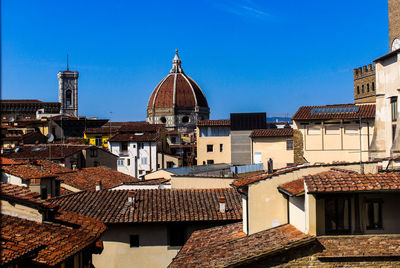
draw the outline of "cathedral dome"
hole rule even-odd
[[[197,83],[187,75],[184,72],[181,66],[181,62],[177,49],[170,72],[155,88],[152,93],[148,102],[147,111],[147,121],[151,123],[166,123],[168,127],[182,127],[184,123],[186,128],[194,127],[197,120],[209,119],[209,107],[205,95]]]
[[[152,93],[148,103],[148,109],[163,108],[193,108],[197,106],[202,107],[209,107],[205,96],[203,92],[196,82],[184,73],[181,67],[181,61],[176,50],[176,54],[173,60],[173,66],[170,72],[155,88]]]

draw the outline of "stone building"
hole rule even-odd
[[[388,4],[389,26],[389,40],[390,50],[393,51],[400,48],[400,2],[397,0],[388,0]]]
[[[375,66],[369,63],[368,66],[364,66],[353,70],[354,88],[354,99],[355,103],[375,103],[375,97],[376,93],[375,88]]]
[[[68,114],[72,116],[78,116],[78,80],[79,74],[78,72],[70,71],[68,67],[66,71],[60,71],[57,76],[59,81],[59,101],[61,104],[61,114]]]
[[[193,131],[195,129],[197,120],[204,120],[208,119],[210,110],[204,93],[195,81],[185,74],[181,66],[181,62],[177,51],[173,60],[173,64],[169,74],[156,86],[152,93],[147,106],[147,122],[154,124],[166,124],[167,130]]]

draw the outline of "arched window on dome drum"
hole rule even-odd
[[[189,117],[188,116],[184,116],[182,119],[182,122],[185,123],[189,122]]]
[[[71,90],[67,90],[66,93],[66,105],[69,106],[72,104],[71,95],[72,97],[72,92]]]

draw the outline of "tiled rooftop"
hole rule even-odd
[[[85,131],[86,134],[113,134],[117,132],[120,127],[101,127],[99,128],[87,128]]]
[[[40,195],[39,193],[33,192],[28,189],[30,188],[15,185],[11,184],[5,183],[0,182],[0,195],[2,199],[9,200],[14,200],[19,201],[25,203],[29,203],[33,206],[38,207],[45,209],[53,209],[57,207],[57,204],[51,203],[45,200],[37,199]]]
[[[237,265],[244,264],[256,258],[261,258],[275,254],[284,252],[289,249],[315,241],[313,237],[306,235],[291,225],[288,224],[246,236],[242,231],[242,223],[232,224],[194,232],[184,246],[173,260],[169,266],[170,268],[175,267],[231,267]]]
[[[159,138],[159,134],[154,132],[150,133],[146,133],[146,132],[141,135],[136,135],[133,133],[129,134],[123,133],[117,134],[110,139],[109,141],[112,142],[154,142],[158,140]]]
[[[93,167],[89,168],[86,168],[79,170],[74,171],[70,173],[61,174],[59,177],[64,183],[73,187],[80,190],[95,190],[96,188],[97,181],[100,180],[103,188],[110,188],[118,186],[122,184],[129,183],[139,182],[139,179],[128,175],[121,172],[103,167]]]
[[[0,157],[0,165],[13,165],[22,164],[18,161],[15,161],[15,160],[4,157]]]
[[[210,126],[223,126],[230,127],[230,120],[201,120],[197,121],[197,126],[203,127]]]
[[[324,236],[318,237],[318,240],[325,249],[320,253],[316,255],[320,258],[355,258],[360,257],[364,258],[369,257],[388,257],[393,256],[397,257],[400,256],[400,235],[360,235],[338,236]]]
[[[113,190],[87,191],[76,193],[71,195],[54,198],[53,202],[60,205],[63,209],[98,219],[106,223],[132,223],[155,222],[170,222],[203,221],[242,220],[241,196],[233,189],[228,188],[226,189],[198,189],[194,190],[180,189],[135,190],[135,202],[133,206],[128,201],[128,190]],[[221,196],[226,198],[226,213],[219,212],[219,204],[218,200]]]
[[[292,120],[315,120],[320,119],[318,120],[325,119],[358,119],[361,117],[362,119],[371,118],[375,118],[375,104],[364,105],[344,104],[340,104],[338,105],[314,106],[301,106],[292,118]],[[339,107],[359,107],[359,112],[335,113],[311,113],[312,108],[336,108]]]
[[[287,183],[281,184],[278,188],[284,192],[290,195],[291,196],[295,196],[304,193],[304,179],[302,178]]]
[[[305,176],[304,178],[308,193],[320,193],[343,192],[363,192],[400,191],[400,174],[396,172],[372,174],[352,174],[334,171],[321,172],[317,174]]]
[[[23,179],[24,180],[38,179],[54,177],[56,176],[48,172],[42,170],[39,166],[35,166],[26,164],[23,165],[2,165],[1,167],[1,171],[6,173]]]
[[[85,248],[99,242],[100,235],[107,229],[103,223],[94,219],[71,212],[69,212],[58,209],[58,205],[44,200],[37,199],[38,193],[31,192],[28,188],[9,184],[0,183],[0,199],[35,208],[39,211],[46,210],[52,210],[54,216],[46,219],[46,222],[36,222],[9,215],[1,214],[0,229],[1,253],[0,265],[9,263],[19,258],[23,258],[25,254],[29,252],[38,251],[36,255],[28,256],[36,264],[40,264],[50,266],[56,265]]]
[[[259,129],[253,130],[251,134],[250,133],[250,137],[256,138],[257,137],[289,137],[293,136],[293,129],[291,128],[279,128],[275,129]]]
[[[65,225],[56,224],[48,222],[44,223],[40,223],[27,220],[2,214],[0,224],[1,228],[0,237],[2,241],[7,241],[8,252],[1,252],[1,263],[7,263],[16,257],[21,256],[25,252],[21,247],[28,249],[26,250],[41,248],[38,253],[33,259],[34,263],[51,266],[58,264],[90,245],[95,243],[99,239],[101,234],[105,231],[105,227],[102,223],[83,216],[66,212],[61,212],[59,217],[65,220],[75,218],[74,224],[84,220],[86,221],[86,226],[81,225],[79,228],[71,228]],[[9,248],[13,244],[18,244],[19,248]]]
[[[18,152],[8,153],[3,156],[14,159],[62,159],[73,154],[85,149],[92,147],[87,145],[78,145],[56,144],[48,144],[44,145],[35,145],[29,146],[31,145],[18,146]]]

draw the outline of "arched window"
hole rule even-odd
[[[182,123],[186,123],[189,122],[189,117],[188,116],[184,116],[182,119]]]
[[[73,103],[72,102],[71,98],[72,92],[71,90],[67,90],[66,93],[66,105],[69,106]]]

